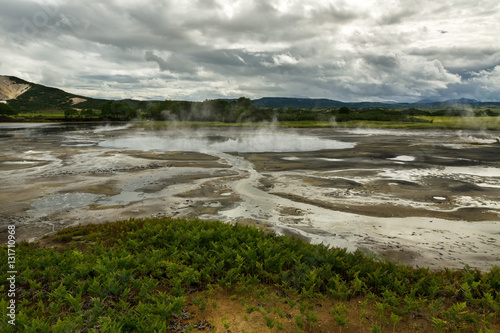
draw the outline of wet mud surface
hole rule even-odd
[[[15,223],[17,240],[32,241],[68,226],[141,217],[166,216],[224,220],[229,223],[250,224],[281,234],[293,235],[307,241],[372,252],[378,256],[419,267],[442,268],[461,268],[465,265],[485,270],[500,263],[500,145],[494,143],[498,133],[483,132],[429,131],[351,129],[202,129],[195,131],[151,131],[125,126],[0,124],[0,242],[5,243],[7,225]]]

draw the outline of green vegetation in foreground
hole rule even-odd
[[[265,233],[253,227],[233,226],[219,222],[162,218],[133,220],[68,228],[38,243],[21,243],[16,246],[17,290],[17,315],[15,328],[8,324],[5,284],[1,287],[0,326],[2,332],[157,332],[174,331],[184,324],[186,329],[196,331],[203,313],[212,313],[221,306],[225,295],[228,301],[241,300],[241,318],[234,318],[227,313],[215,319],[209,318],[205,328],[230,330],[236,322],[245,322],[252,315],[251,325],[261,321],[265,331],[319,332],[324,327],[331,327],[330,331],[349,332],[349,328],[356,327],[358,332],[417,332],[424,327],[437,332],[493,332],[500,328],[500,268],[494,267],[487,274],[467,268],[459,271],[447,270],[433,272],[369,258],[358,251],[349,254],[345,249],[329,249],[322,245],[312,245],[293,238]],[[1,249],[1,279],[6,282],[7,272],[6,246]],[[319,311],[327,311],[329,317],[318,316]],[[331,305],[327,308],[318,307],[318,303]],[[352,316],[353,311],[360,311],[361,315]]]

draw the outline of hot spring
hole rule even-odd
[[[239,152],[243,153],[256,152],[297,152],[353,148],[356,143],[344,142],[327,138],[280,131],[261,130],[247,131],[238,132],[232,131],[207,132],[203,131],[165,131],[152,133],[144,133],[132,136],[108,139],[98,143],[101,147],[140,150],[179,151],[194,152]]]

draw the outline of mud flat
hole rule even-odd
[[[32,241],[67,226],[104,222],[137,217],[169,216],[224,220],[230,223],[252,224],[279,234],[293,235],[307,241],[372,252],[378,256],[419,267],[442,268],[462,268],[465,264],[485,271],[500,262],[500,145],[494,143],[499,133],[485,132],[427,131],[352,129],[224,129],[172,130],[152,131],[134,128],[130,125],[114,126],[49,124],[40,126],[0,124],[2,147],[0,154],[0,241],[5,242],[7,224],[16,223],[18,240]]]

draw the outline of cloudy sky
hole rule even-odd
[[[426,98],[441,100],[465,97],[486,101],[500,101],[500,3],[496,0],[432,0],[272,0],[268,1],[210,0],[86,0],[2,0],[0,8],[0,74],[17,76],[29,81],[57,87],[75,93],[94,97],[119,98],[203,100],[224,97],[241,97],[259,98],[267,96],[329,98],[345,101],[416,101]]]

